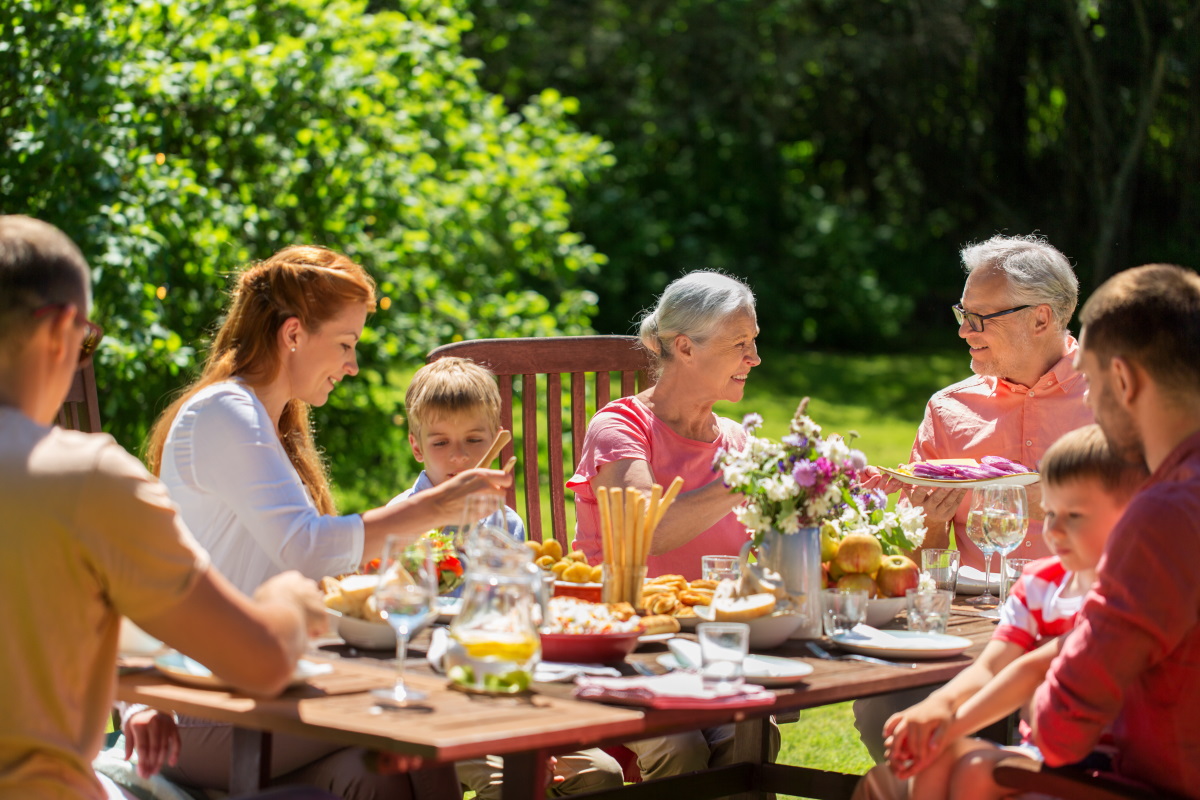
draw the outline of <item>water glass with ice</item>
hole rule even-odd
[[[701,652],[701,672],[704,689],[720,693],[728,693],[741,687],[744,682],[744,661],[748,652],[749,626],[743,622],[700,623],[696,630]]]
[[[954,593],[945,590],[925,591],[911,589],[906,591],[908,630],[913,631],[945,634]]]
[[[957,591],[957,580],[960,563],[960,551],[953,549],[940,549],[930,548],[922,551],[921,556],[922,571],[928,573],[936,585],[937,590],[946,590],[953,593]]]

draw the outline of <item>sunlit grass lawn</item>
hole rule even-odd
[[[871,464],[889,466],[907,461],[913,439],[931,393],[970,374],[966,357],[960,350],[933,353],[894,355],[860,355],[811,352],[793,353],[763,353],[763,364],[752,371],[742,403],[717,405],[716,412],[736,420],[753,411],[765,418],[761,435],[778,437],[785,433],[798,401],[805,396],[812,398],[808,411],[827,433],[859,434],[855,445],[864,451]],[[851,704],[846,703],[807,710],[798,723],[782,725],[781,763],[861,775],[872,763],[853,726]],[[396,373],[400,394],[415,367]]]

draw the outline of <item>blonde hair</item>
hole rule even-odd
[[[463,413],[484,412],[493,430],[499,429],[501,400],[495,377],[489,370],[469,359],[447,356],[425,365],[416,372],[406,392],[405,404],[411,436],[419,439],[423,426],[445,416]]]
[[[374,281],[362,267],[344,255],[319,246],[297,245],[284,248],[267,260],[248,266],[238,275],[227,316],[215,336],[201,374],[156,420],[146,444],[147,463],[152,472],[159,475],[165,441],[180,408],[201,389],[237,376],[259,381],[273,381],[281,366],[277,341],[279,328],[289,319],[295,316],[307,331],[315,331],[350,304],[362,304],[373,310],[375,304]],[[308,403],[289,398],[279,419],[277,432],[283,447],[321,514],[336,514],[325,467],[313,440]]]
[[[1145,463],[1126,461],[1113,452],[1099,425],[1092,424],[1069,432],[1056,440],[1046,452],[1039,467],[1041,478],[1049,485],[1054,486],[1088,477],[1100,482],[1105,492],[1122,502],[1128,501],[1149,475]]]

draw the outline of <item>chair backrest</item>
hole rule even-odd
[[[473,340],[444,345],[428,353],[427,362],[450,356],[467,358],[490,369],[498,378],[502,401],[501,426],[512,431],[515,439],[501,452],[501,463],[505,463],[520,440],[522,456],[517,478],[524,495],[524,509],[516,505],[517,485],[509,491],[508,505],[523,513],[529,538],[538,542],[548,538],[542,523],[541,485],[543,473],[548,476],[550,531],[566,550],[574,532],[567,529],[565,481],[579,462],[584,435],[593,413],[612,399],[612,373],[619,373],[619,397],[636,393],[654,383],[648,354],[634,336],[570,336]],[[514,428],[514,407],[520,405],[521,428]],[[539,467],[540,446],[545,446],[545,474]],[[564,394],[569,406],[569,427],[564,426]],[[571,438],[570,461],[566,461],[565,439]],[[545,386],[544,398],[538,398],[539,375]],[[564,389],[562,375],[570,375],[569,388]],[[519,393],[513,379],[520,376]]]
[[[94,433],[101,432],[99,409],[93,362],[88,364],[76,372],[72,385],[64,402],[57,415],[57,423],[60,427]]]

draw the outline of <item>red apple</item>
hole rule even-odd
[[[822,566],[827,566],[827,572],[831,583],[837,583],[835,582],[847,573],[839,567],[836,561],[832,561]]]
[[[880,592],[883,596],[892,597],[903,597],[908,589],[914,589],[918,586],[920,575],[919,567],[909,557],[902,555],[890,555],[883,557],[876,580]]]
[[[834,562],[839,567],[843,573],[874,573],[879,569],[883,553],[881,544],[874,536],[868,533],[851,533],[843,538],[838,549]]]
[[[838,580],[836,586],[840,590],[851,591],[862,590],[866,591],[868,598],[875,598],[878,594],[878,589],[876,584],[869,575],[862,573],[854,573],[845,575]]]

